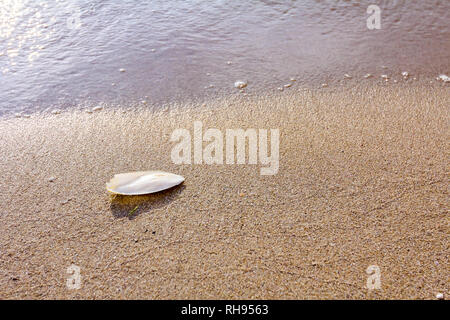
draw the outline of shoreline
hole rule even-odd
[[[91,299],[372,299],[433,299],[437,292],[449,293],[448,242],[448,165],[449,161],[448,106],[450,102],[448,86],[405,86],[378,86],[324,90],[294,90],[276,94],[225,97],[208,103],[160,111],[144,110],[123,111],[106,109],[90,114],[80,110],[53,115],[0,119],[2,158],[0,162],[0,213],[1,221],[0,298]],[[202,121],[205,128],[249,128],[280,128],[279,172],[271,176],[260,176],[259,165],[178,165],[171,162],[171,133],[179,127],[192,131],[194,121]],[[104,185],[115,173],[154,169],[181,174],[187,179],[179,188],[148,196],[110,198]],[[380,266],[382,290],[368,291],[365,287],[367,277],[366,270],[371,264]],[[79,290],[66,289],[67,269],[72,263],[80,267],[83,282]]]
[[[383,78],[380,74],[369,74],[346,78],[336,78],[310,83],[305,83],[295,78],[270,85],[266,84],[262,87],[250,84],[242,89],[235,88],[231,83],[229,87],[219,88],[214,93],[207,90],[203,94],[195,96],[191,95],[177,95],[167,100],[156,99],[154,102],[148,95],[140,98],[132,98],[109,99],[105,101],[97,100],[77,100],[73,103],[64,102],[59,104],[52,104],[42,107],[43,101],[35,112],[28,112],[24,110],[8,111],[0,115],[0,121],[16,118],[28,119],[32,117],[41,118],[56,115],[52,112],[62,113],[81,112],[95,113],[95,107],[113,112],[149,112],[156,113],[177,110],[184,110],[207,106],[208,107],[218,105],[217,100],[224,104],[228,101],[238,101],[242,99],[256,99],[267,96],[274,97],[308,92],[329,94],[344,90],[352,92],[357,91],[363,92],[370,88],[397,90],[412,89],[416,88],[428,90],[436,88],[448,88],[448,83],[438,77],[436,73],[403,77],[400,72],[389,70],[387,79]],[[438,76],[446,76],[443,73]]]

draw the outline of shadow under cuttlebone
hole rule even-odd
[[[115,218],[127,218],[132,220],[143,213],[151,211],[154,209],[161,208],[168,205],[178,197],[184,189],[185,185],[181,185],[156,193],[145,195],[130,196],[120,195],[112,195],[110,207],[112,213]]]

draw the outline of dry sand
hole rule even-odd
[[[255,97],[236,96],[207,102],[205,107],[193,104],[159,112],[143,111],[122,112],[105,110],[89,114],[77,111],[53,115],[0,120],[1,143],[0,174],[0,298],[78,298],[209,299],[236,298],[291,299],[342,298],[433,299],[438,291],[449,295],[449,129],[450,88],[437,85],[399,85],[359,88],[286,91],[279,94]],[[170,158],[172,130],[179,128],[192,130],[194,120],[201,120],[207,128],[280,128],[280,169],[276,176],[260,176],[258,165],[174,165]],[[105,190],[105,184],[116,172],[159,169],[181,174],[186,178],[184,185],[173,190],[149,196],[112,198]],[[67,268],[73,263],[81,268],[82,283],[80,290],[67,290]],[[379,265],[381,272],[381,290],[369,291],[366,287],[368,265]],[[138,210],[127,216],[138,205]]]

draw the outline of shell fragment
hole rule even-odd
[[[247,82],[243,81],[237,81],[234,83],[234,87],[240,89],[242,89],[246,87],[247,86]]]
[[[180,184],[185,180],[183,176],[161,171],[140,171],[138,172],[133,172],[117,174],[106,184],[106,189],[110,192],[122,195],[140,195],[158,192],[165,190]]]
[[[450,77],[446,76],[448,75],[441,74],[437,79],[440,81],[444,81],[442,82],[446,83],[450,82]]]

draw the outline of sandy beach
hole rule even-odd
[[[299,89],[264,95],[237,95],[184,105],[172,105],[157,112],[146,109],[105,109],[91,113],[73,110],[56,115],[33,115],[29,118],[0,118],[0,174],[0,298],[91,299],[434,299],[438,292],[450,294],[449,247],[449,87],[439,84],[409,83],[337,88]],[[260,165],[176,165],[171,160],[171,133],[178,128],[193,130],[193,121],[202,121],[204,128],[280,129],[279,172],[271,176],[260,176]],[[180,187],[153,195],[133,197],[110,196],[104,185],[115,173],[155,169],[181,174],[186,180]],[[68,267],[73,264],[81,268],[81,289],[69,290],[66,285]],[[381,290],[368,290],[366,269],[371,265],[380,266]]]

